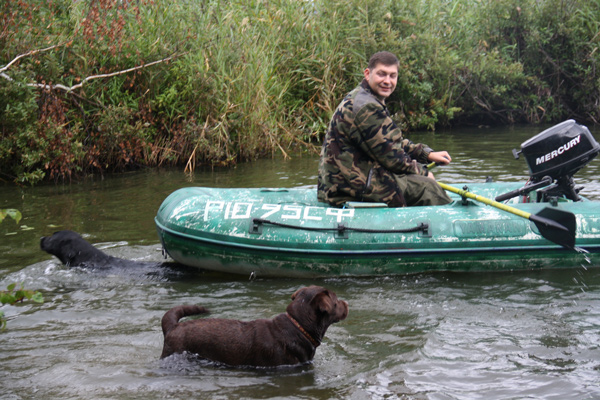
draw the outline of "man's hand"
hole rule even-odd
[[[428,160],[434,162],[438,164],[447,165],[451,162],[451,158],[448,152],[446,151],[438,151],[436,152],[431,152],[428,156]]]

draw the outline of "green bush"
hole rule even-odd
[[[29,290],[24,288],[23,284],[18,285],[14,283],[8,285],[6,290],[0,290],[0,305],[8,304],[13,305],[17,303],[22,302],[26,300],[32,301],[38,303],[43,303],[43,296],[40,292],[36,291]],[[3,311],[0,311],[0,330],[5,330],[7,321]]]
[[[345,93],[358,84],[369,56],[379,50],[395,52],[401,60],[398,87],[387,103],[401,128],[409,130],[468,124],[548,123],[570,118],[593,123],[599,120],[600,85],[597,48],[600,12],[597,1],[569,0],[415,0],[313,0],[238,0],[228,1],[105,0],[85,1],[55,0],[5,1],[0,5],[0,17],[7,28],[0,32],[0,170],[4,179],[33,183],[40,179],[70,179],[83,173],[164,165],[227,165],[296,148],[309,149],[320,144],[331,114]]]

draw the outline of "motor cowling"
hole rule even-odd
[[[523,153],[530,171],[531,181],[535,182],[541,180],[544,176],[549,176],[554,180],[573,175],[597,156],[600,151],[600,145],[594,138],[586,126],[578,124],[573,120],[567,120],[544,131],[522,143],[520,152],[513,151],[517,159],[519,154]]]
[[[517,160],[520,154],[524,155],[530,171],[530,179],[525,187],[497,196],[495,201],[502,201],[537,190],[537,202],[547,202],[557,198],[562,197],[575,201],[581,200],[578,194],[580,188],[575,188],[573,175],[586,165],[600,153],[600,145],[594,138],[586,126],[578,124],[573,120],[568,120],[547,129],[521,144],[521,151],[513,150],[513,154]]]

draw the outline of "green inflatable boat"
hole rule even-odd
[[[515,156],[524,155],[531,171],[530,181],[524,185],[516,183],[469,183],[452,186],[440,183],[451,195],[453,203],[443,206],[391,208],[384,204],[352,202],[339,209],[317,201],[315,188],[226,188],[190,187],[177,190],[164,200],[155,219],[158,232],[165,253],[179,263],[204,269],[254,277],[332,277],[404,274],[428,271],[488,271],[599,266],[600,262],[600,203],[580,197],[571,177],[600,152],[600,147],[585,127],[569,120],[547,130],[522,144]]]

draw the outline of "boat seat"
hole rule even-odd
[[[344,203],[343,209],[344,208],[352,208],[356,209],[361,208],[386,208],[388,207],[386,203],[378,202],[367,202],[351,201]]]

